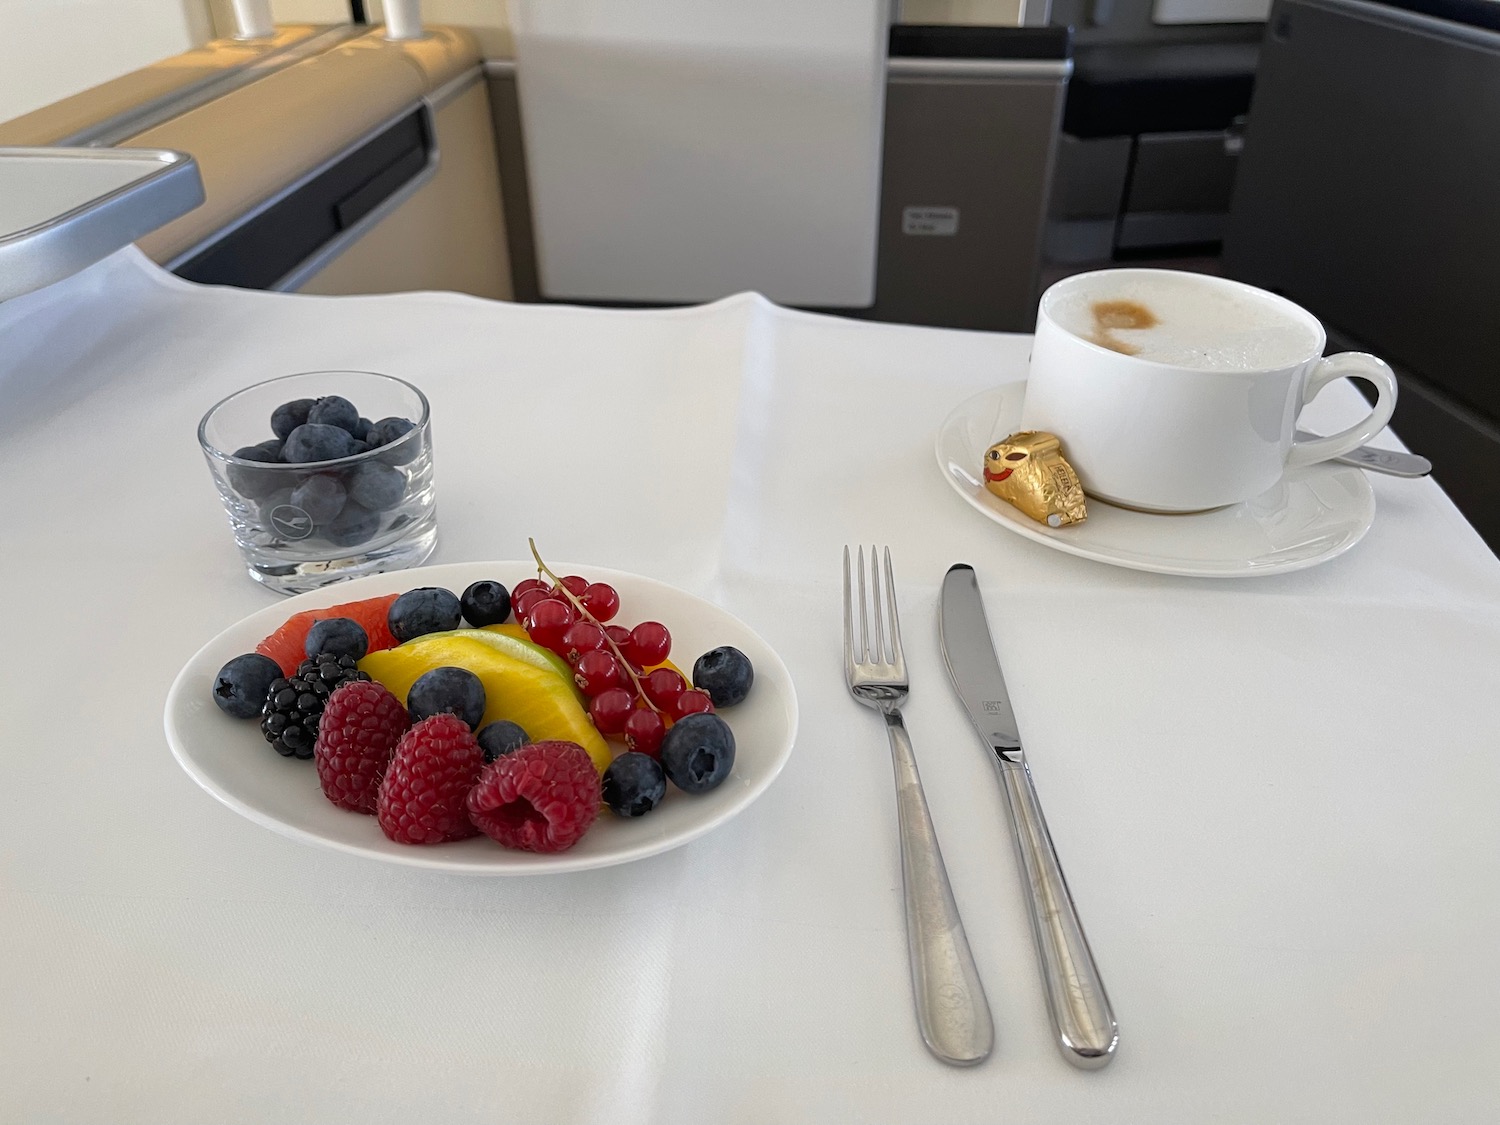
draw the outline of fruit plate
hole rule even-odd
[[[235,656],[250,651],[294,613],[425,586],[442,586],[459,593],[474,580],[496,579],[510,586],[537,573],[529,561],[440,565],[369,576],[297,596],[252,614],[218,635],[191,658],[172,684],[165,706],[165,731],[174,756],[190,777],[221,802],[254,822],[293,839],[375,859],[448,872],[494,875],[548,874],[590,869],[628,862],[672,849],[703,835],[740,813],[772,783],[790,756],[798,721],[798,704],[788,671],[776,652],[744,623],[707,601],[653,579],[587,565],[552,564],[557,574],[578,574],[613,585],[621,596],[620,623],[660,620],[673,632],[673,656],[688,674],[697,655],[721,645],[734,645],[747,655],[755,668],[754,687],[745,702],[721,712],[736,736],[736,759],[730,778],[708,794],[688,795],[669,786],[668,796],[656,810],[639,819],[622,819],[604,809],[585,837],[569,851],[549,856],[505,849],[485,836],[428,847],[397,844],[384,837],[374,817],[339,809],[323,796],[312,761],[281,758],[263,739],[256,721],[231,719],[212,702],[210,685],[221,666]]]

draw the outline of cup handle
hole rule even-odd
[[[1302,398],[1303,404],[1310,403],[1327,384],[1337,379],[1357,376],[1373,383],[1377,389],[1377,399],[1370,413],[1360,422],[1336,434],[1305,441],[1294,441],[1286,462],[1288,468],[1310,465],[1339,456],[1367,443],[1389,423],[1396,403],[1397,389],[1395,376],[1389,365],[1374,355],[1361,352],[1346,352],[1320,359],[1307,379]]]

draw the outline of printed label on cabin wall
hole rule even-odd
[[[933,206],[907,206],[902,213],[902,234],[907,235],[938,236],[950,236],[958,233],[959,211],[956,207]]]

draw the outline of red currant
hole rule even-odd
[[[562,637],[563,655],[569,664],[576,666],[583,654],[604,650],[606,646],[606,640],[602,628],[592,623],[579,620],[569,626]]]
[[[602,735],[620,734],[624,729],[627,719],[635,713],[635,697],[632,692],[619,688],[613,688],[604,691],[593,697],[589,704],[589,714],[596,728]]]
[[[649,621],[638,624],[631,632],[628,640],[621,645],[624,656],[638,667],[645,668],[660,664],[668,656],[671,646],[670,634],[664,625],[658,622]]]
[[[670,668],[663,667],[654,670],[644,678],[643,687],[647,698],[658,707],[670,711],[673,703],[686,689],[687,685],[682,675]]]
[[[549,598],[535,603],[527,617],[527,630],[533,642],[561,654],[562,639],[577,617],[574,609],[564,602]]]
[[[713,705],[711,699],[706,693],[696,690],[686,690],[676,698],[668,709],[669,713],[674,721],[684,718],[690,714],[701,712],[713,712]]]
[[[630,637],[630,631],[622,626],[610,624],[605,626],[605,633],[614,644],[623,650],[624,646]]]
[[[633,710],[624,722],[625,741],[629,749],[655,757],[659,755],[661,742],[666,732],[666,723],[657,711],[644,707]]]
[[[554,598],[550,588],[541,589],[534,587],[517,595],[513,595],[512,602],[512,607],[518,621],[523,621],[537,603]]]
[[[529,591],[534,589],[544,592],[550,592],[552,588],[549,584],[539,579],[526,579],[516,584],[511,593],[513,606],[516,599]]]
[[[610,620],[617,614],[620,604],[618,593],[611,586],[601,583],[595,583],[589,585],[579,596],[584,606],[596,620],[602,623]]]
[[[625,676],[616,657],[607,651],[594,650],[582,653],[575,666],[574,680],[587,696],[594,697],[608,690],[622,687],[625,682]]]
[[[573,575],[564,577],[560,581],[560,585],[564,587],[576,597],[580,599],[589,586],[588,580],[580,576]]]

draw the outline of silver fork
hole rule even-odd
[[[869,564],[874,600],[867,599],[863,547],[858,554],[859,646],[855,651],[850,556],[847,546],[844,551],[844,641],[846,680],[855,699],[879,711],[885,718],[895,770],[909,954],[919,1025],[925,1043],[936,1057],[955,1065],[972,1065],[983,1061],[992,1051],[994,1036],[992,1019],[945,869],[900,708],[909,693],[889,549],[884,550],[884,612],[889,618],[888,644],[883,628],[881,566],[874,546]],[[874,646],[869,645],[869,627],[873,619]]]

